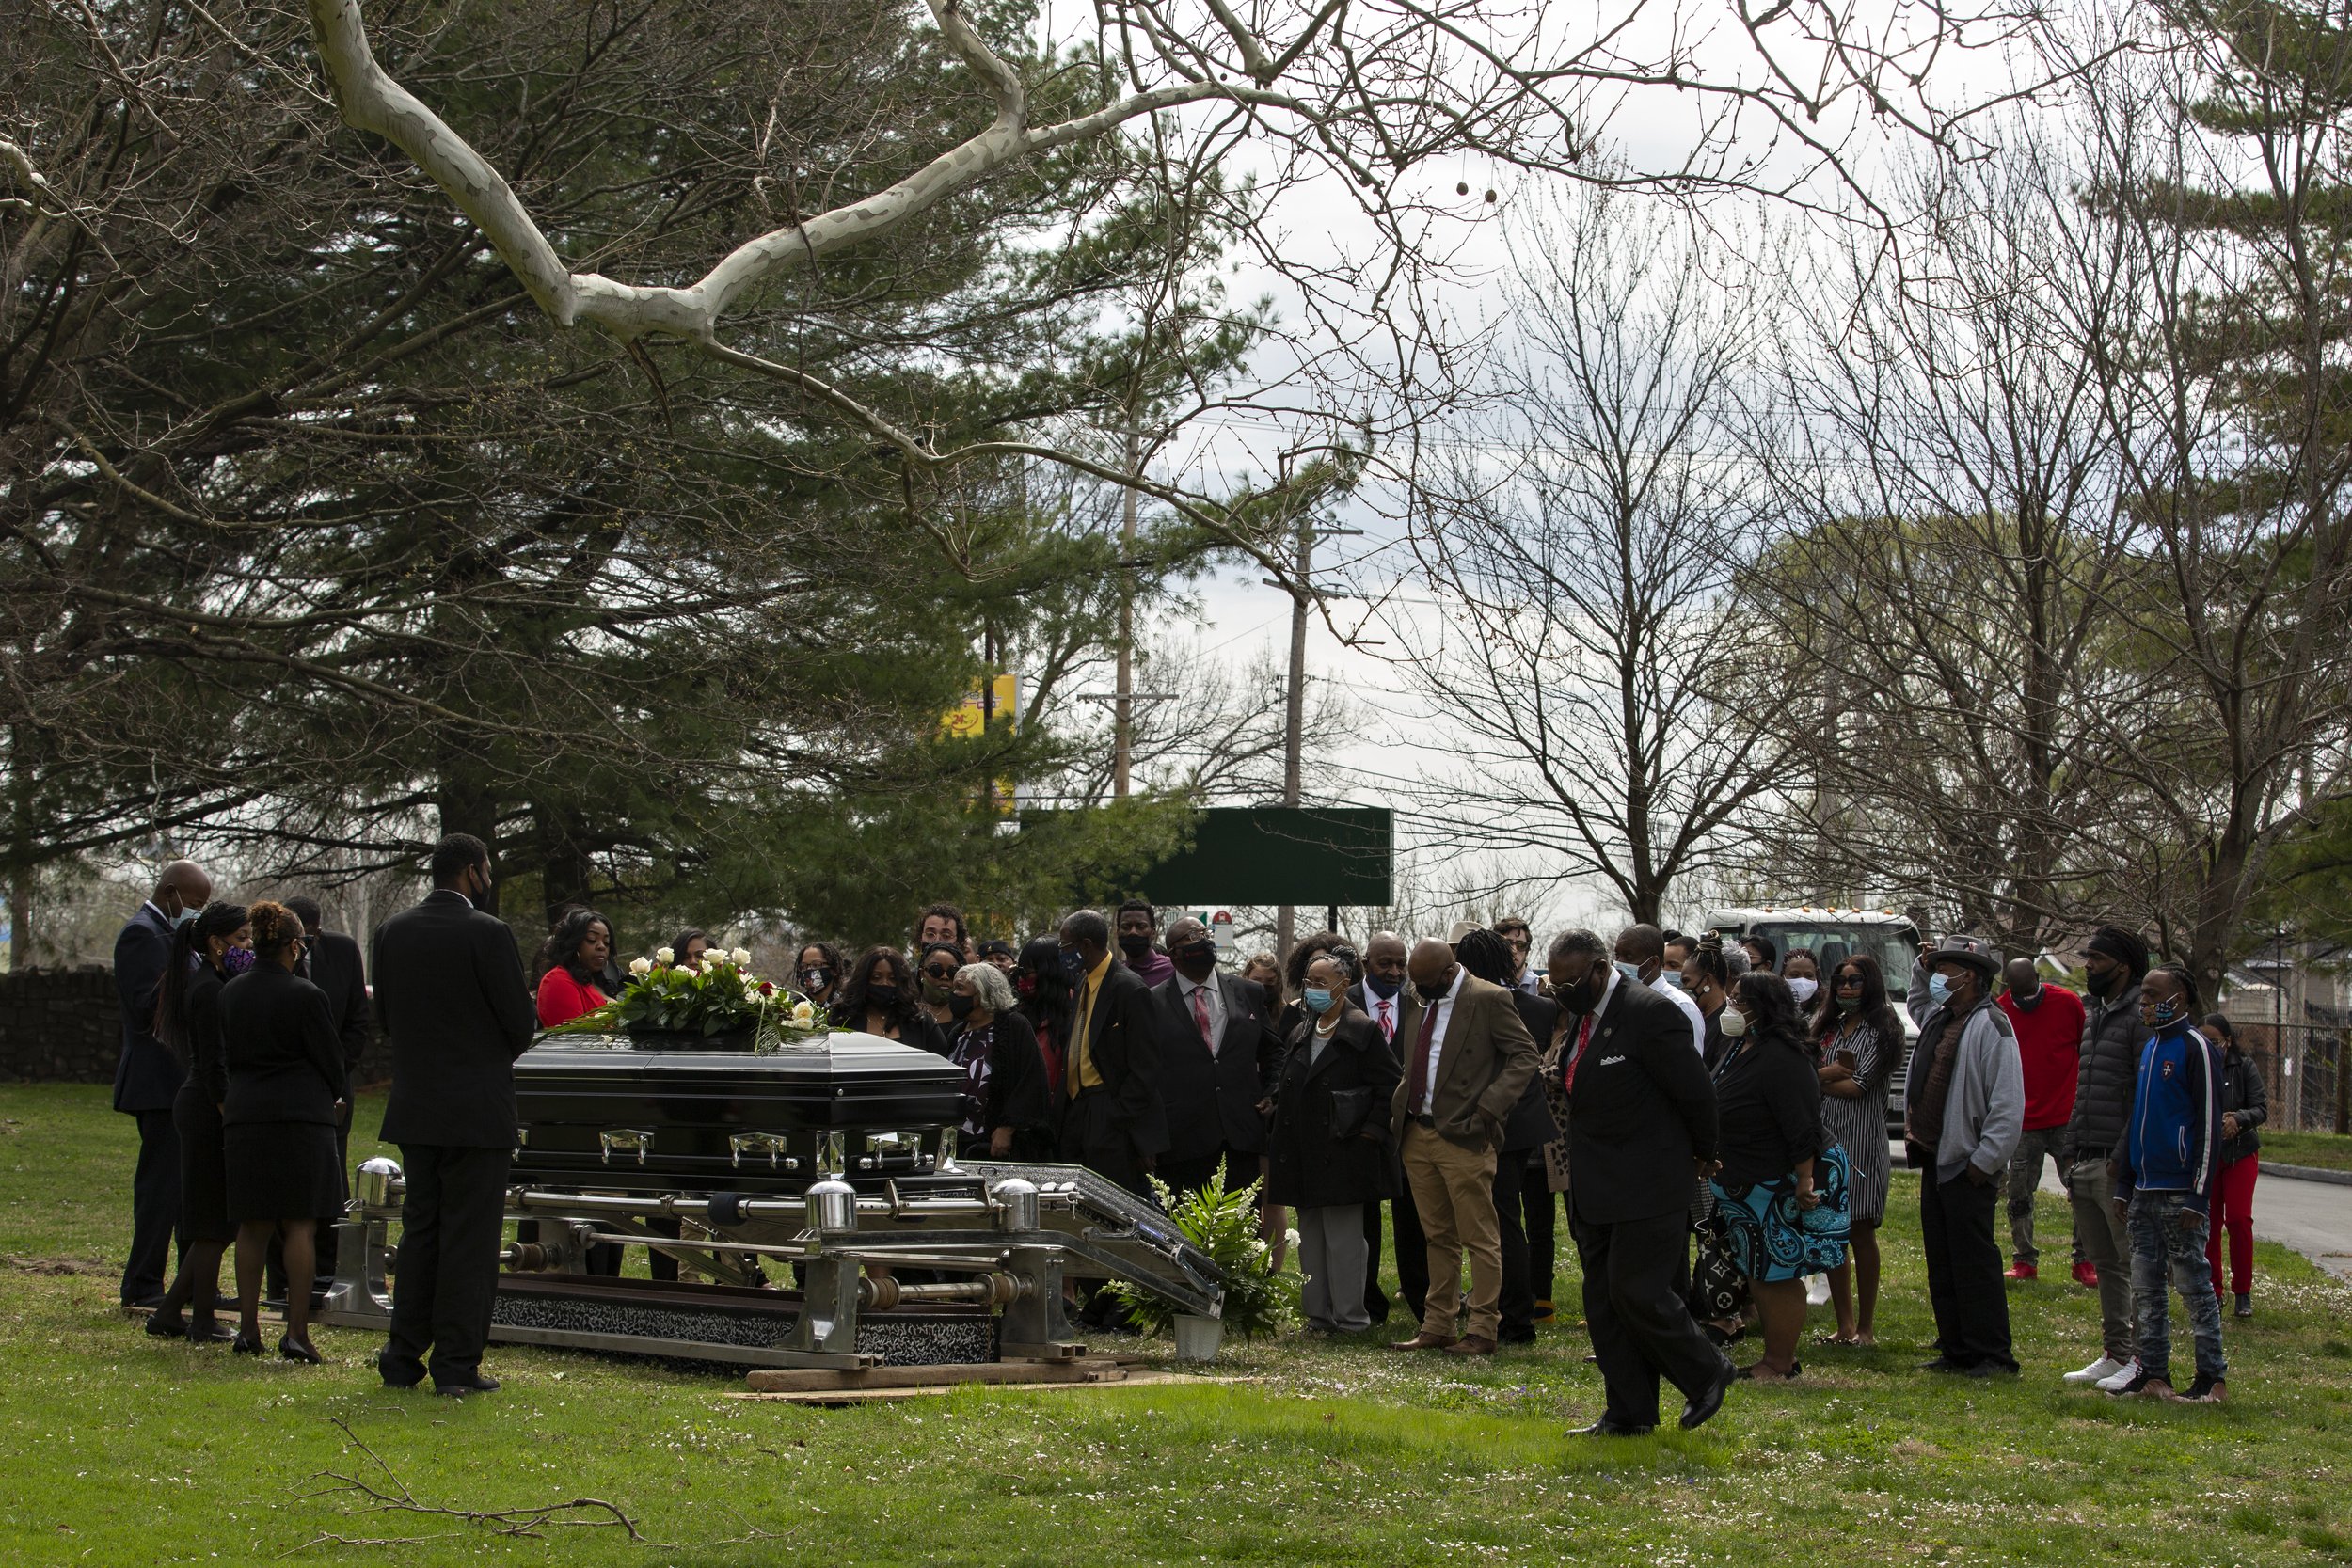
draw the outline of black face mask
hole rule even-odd
[[[1415,981],[1414,986],[1415,991],[1424,1003],[1434,1004],[1442,1000],[1452,987],[1452,976],[1448,976],[1444,981],[1432,985]]]
[[[829,968],[820,967],[800,971],[800,978],[804,990],[812,992],[824,990],[832,984],[833,975]]]
[[[1584,977],[1574,986],[1556,995],[1561,1006],[1573,1013],[1581,1014],[1590,1012],[1598,1006],[1607,985],[1608,967],[1597,961]]]
[[[2112,968],[2102,974],[2086,973],[2086,987],[2095,997],[2106,998],[2115,993],[2122,971]]]
[[[899,1006],[901,996],[900,988],[896,985],[872,984],[867,987],[866,1000],[868,1006],[874,1010],[886,1013],[893,1011]]]
[[[1203,979],[1215,970],[1218,949],[1214,940],[1201,940],[1171,952],[1172,962],[1189,978]]]
[[[950,996],[946,1004],[951,1016],[958,1019],[967,1018],[975,1008],[977,998],[971,995],[958,993]]]
[[[1121,932],[1119,938],[1119,944],[1123,954],[1130,959],[1141,959],[1151,951],[1152,940],[1149,934]]]
[[[1384,999],[1393,999],[1401,989],[1402,982],[1372,972],[1367,972],[1363,982],[1368,991],[1374,996]]]

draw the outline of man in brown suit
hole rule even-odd
[[[1491,1354],[1496,1347],[1502,1267],[1493,1181],[1505,1121],[1538,1066],[1537,1049],[1507,989],[1468,975],[1447,943],[1431,940],[1418,942],[1407,962],[1413,990],[1395,1039],[1406,1069],[1392,1104],[1392,1130],[1426,1239],[1430,1282],[1420,1333],[1391,1347],[1400,1350],[1445,1350],[1460,1355]],[[1467,1334],[1455,1338],[1463,1251],[1470,1253],[1472,1286]]]

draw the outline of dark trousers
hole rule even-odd
[[[1262,1177],[1263,1155],[1224,1145],[1207,1154],[1184,1158],[1164,1155],[1159,1159],[1154,1174],[1175,1193],[1207,1187],[1222,1161],[1226,1170],[1225,1189],[1230,1193],[1240,1189]]]
[[[1417,1324],[1422,1320],[1429,1285],[1427,1242],[1409,1183],[1403,1183],[1391,1205],[1391,1232],[1400,1292]]]
[[[406,1178],[402,1233],[397,1254],[390,1334],[382,1367],[389,1379],[410,1379],[424,1373],[430,1346],[430,1372],[436,1383],[465,1381],[477,1371],[487,1338],[498,1275],[503,1219],[503,1197],[511,1170],[512,1149],[403,1144],[401,1153]]]
[[[1364,1304],[1372,1322],[1376,1324],[1386,1321],[1391,1312],[1391,1301],[1380,1281],[1383,1259],[1383,1239],[1382,1204],[1376,1200],[1363,1204],[1363,1230],[1367,1244]]]
[[[1607,1390],[1606,1415],[1618,1423],[1645,1429],[1660,1423],[1660,1379],[1670,1382],[1688,1398],[1702,1392],[1720,1372],[1724,1359],[1708,1341],[1688,1310],[1687,1212],[1599,1225],[1571,1214],[1571,1228],[1583,1271],[1582,1303],[1590,1338]]]
[[[1106,1088],[1083,1089],[1065,1105],[1058,1148],[1063,1161],[1079,1164],[1131,1192],[1149,1197],[1150,1192],[1138,1153],[1118,1116],[1118,1102]]]
[[[1556,1285],[1557,1237],[1556,1224],[1560,1202],[1549,1189],[1547,1170],[1539,1156],[1528,1174],[1523,1191],[1525,1233],[1529,1254],[1531,1290],[1535,1300],[1549,1307],[1553,1303]]]
[[[1925,1171],[1920,1183],[1922,1244],[1926,1255],[1929,1296],[1937,1328],[1937,1348],[1943,1358],[1964,1367],[1987,1363],[2015,1371],[2002,1253],[1994,1234],[1995,1183],[1974,1184],[1964,1173],[1949,1180],[1937,1180],[1932,1171]]]
[[[127,1305],[163,1295],[172,1262],[175,1239],[184,1250],[184,1237],[181,1230],[182,1196],[180,1142],[171,1109],[135,1112],[140,1143],[133,1182],[133,1235],[120,1284],[120,1300]]]
[[[1504,1150],[1498,1155],[1492,1190],[1501,1246],[1502,1276],[1498,1304],[1500,1318],[1499,1338],[1502,1342],[1532,1342],[1534,1338],[1533,1288],[1529,1238],[1523,1220],[1523,1201],[1530,1177],[1526,1150]],[[1534,1178],[1539,1191],[1542,1179],[1539,1171]]]

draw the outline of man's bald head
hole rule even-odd
[[[1166,935],[1166,946],[1171,951],[1198,941],[1209,934],[1207,926],[1196,917],[1186,915],[1168,925]]]
[[[1408,958],[1408,972],[1414,986],[1425,995],[1441,994],[1451,987],[1458,962],[1455,953],[1446,942],[1433,939],[1424,939],[1413,946]]]
[[[2004,976],[2010,994],[2020,1003],[2030,1003],[2039,997],[2042,983],[2037,967],[2031,958],[2018,958],[2010,960],[2004,967]]]
[[[212,884],[209,876],[196,862],[183,859],[168,863],[159,871],[151,900],[168,916],[175,917],[183,910],[200,910],[211,901]]]
[[[1392,996],[1396,988],[1406,980],[1407,969],[1407,950],[1403,939],[1392,930],[1373,933],[1366,944],[1362,960],[1367,976],[1375,978],[1387,988],[1381,994]]]

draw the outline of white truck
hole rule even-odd
[[[1780,958],[1794,951],[1810,954],[1820,966],[1825,984],[1839,960],[1855,952],[1870,953],[1882,968],[1892,1003],[1905,1031],[1902,1059],[1895,1065],[1888,1085],[1888,1127],[1890,1139],[1900,1139],[1904,1115],[1904,1090],[1910,1055],[1918,1033],[1903,1002],[1912,970],[1924,942],[1913,920],[1894,910],[1813,906],[1758,906],[1718,909],[1707,914],[1706,927],[1721,933],[1727,943],[1752,936],[1768,940]]]

